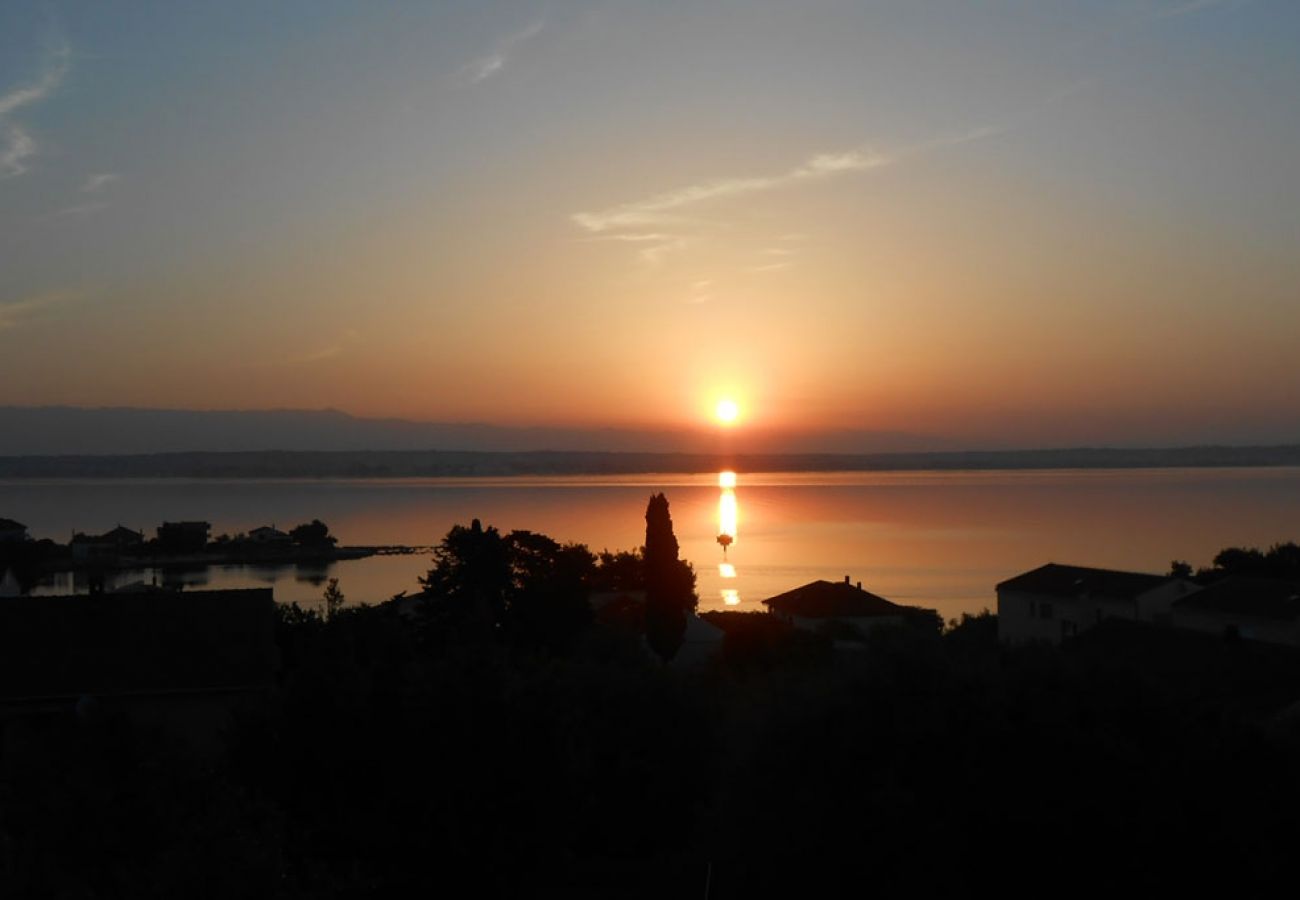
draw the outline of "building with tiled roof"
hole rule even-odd
[[[1001,582],[996,586],[999,635],[1002,640],[1015,643],[1038,640],[1057,643],[1109,618],[1170,624],[1172,604],[1199,589],[1191,580],[1169,576],[1049,563]]]
[[[1300,583],[1290,580],[1251,576],[1234,575],[1226,577],[1176,602],[1173,608],[1174,624],[1179,627],[1219,635],[1234,635],[1242,638],[1300,646]]]
[[[813,630],[845,625],[863,634],[877,626],[902,624],[909,609],[863,589],[860,582],[854,585],[847,574],[842,582],[818,580],[762,601],[769,612],[793,626]]]
[[[24,541],[28,539],[27,527],[21,523],[11,519],[5,518],[0,518],[0,542],[17,542]]]

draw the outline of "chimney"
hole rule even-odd
[[[851,583],[850,577],[847,573],[844,577],[844,584],[848,585],[849,584]]]
[[[857,589],[860,591],[862,590],[862,582],[858,581],[856,584]]]

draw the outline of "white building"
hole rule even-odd
[[[877,627],[902,624],[908,609],[863,589],[860,582],[854,585],[846,574],[843,582],[816,581],[762,601],[771,614],[796,627],[811,630],[820,630],[845,625],[862,635]]]
[[[1218,635],[1232,635],[1245,639],[1300,646],[1300,583],[1272,578],[1235,575],[1227,577],[1181,599],[1173,605],[1173,623],[1177,627]]]
[[[1167,576],[1063,565],[1050,563],[998,584],[996,588],[999,636],[1004,642],[1017,643],[1039,640],[1054,643],[1076,635],[1109,617],[1158,624],[1171,624],[1174,603],[1200,589],[1189,580]]]
[[[272,526],[261,526],[251,530],[247,536],[249,541],[256,544],[274,546],[286,546],[292,543],[290,535]]]

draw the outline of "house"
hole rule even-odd
[[[847,574],[842,582],[819,580],[762,601],[770,613],[796,627],[812,630],[847,630],[862,635],[877,627],[902,624],[911,609],[894,603],[863,589],[860,582],[854,585]]]
[[[292,544],[292,539],[289,534],[279,530],[273,526],[261,526],[248,532],[247,538],[252,543],[264,546],[281,546],[286,547]]]
[[[28,540],[27,527],[17,521],[5,518],[0,518],[0,543],[21,542]]]
[[[73,561],[77,563],[112,562],[123,556],[138,552],[143,548],[144,534],[119,525],[102,535],[73,534],[70,544]]]
[[[1173,606],[1173,622],[1177,627],[1219,635],[1231,635],[1278,644],[1300,646],[1300,585],[1293,581],[1263,577],[1232,575],[1176,601]]]
[[[1197,590],[1198,586],[1189,580],[1170,576],[1128,572],[1049,563],[996,585],[999,636],[1004,642],[1017,643],[1038,640],[1057,643],[1108,618],[1115,618],[1159,624],[1171,624],[1171,610],[1175,602]]]
[[[214,747],[235,713],[264,703],[273,685],[279,657],[274,640],[274,601],[271,589],[184,592],[156,590],[106,594],[4,598],[0,600],[0,731],[6,739],[35,720],[57,715],[116,716],[165,727],[201,747]]]

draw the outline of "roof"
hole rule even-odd
[[[134,541],[143,541],[143,533],[135,531],[123,526],[119,525],[105,533],[102,537],[108,539],[123,541],[129,540]]]
[[[26,530],[26,526],[14,520],[4,518],[0,518],[0,531],[17,530]]]
[[[178,592],[166,591],[67,596],[0,598],[0,700],[163,692],[182,692],[269,686],[275,674],[277,653],[274,642],[274,602],[271,588],[243,590]]]
[[[1045,595],[1066,599],[1077,599],[1083,597],[1119,600],[1132,600],[1173,580],[1170,576],[1128,572],[1050,563],[1000,583],[995,587],[999,591],[1006,590]]]
[[[724,637],[724,630],[693,613],[689,613],[686,618],[686,626],[683,636],[683,644],[713,644],[721,642]]]
[[[1300,618],[1300,584],[1287,580],[1248,576],[1229,576],[1177,601],[1174,605],[1178,610],[1219,612],[1234,615],[1290,621]]]
[[[94,535],[78,532],[73,535],[71,543],[117,544],[143,542],[143,534],[120,525],[109,531],[98,535]]]
[[[904,608],[848,582],[831,582],[819,580],[761,601],[771,609],[807,618],[859,618],[880,616],[903,615]]]

